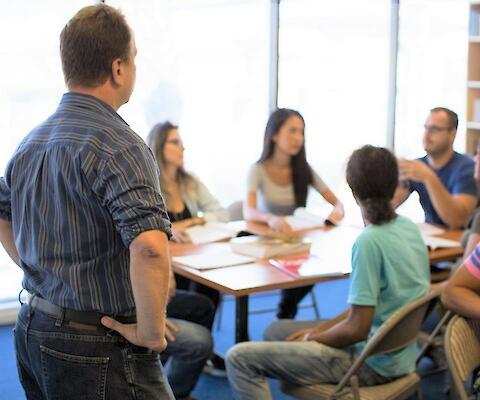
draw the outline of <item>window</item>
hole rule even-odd
[[[186,149],[185,155],[186,167],[201,179],[224,206],[244,198],[246,175],[249,166],[260,154],[264,128],[268,115],[269,23],[269,1],[263,0],[226,1],[222,0],[144,1],[140,3],[116,0],[107,3],[122,9],[134,31],[138,50],[137,61],[137,81],[135,90],[130,102],[118,111],[143,138],[155,123],[168,120],[178,124]]]
[[[390,2],[382,0],[363,2],[349,0],[340,2],[308,0],[281,0],[280,5],[279,71],[279,106],[296,109],[302,113],[306,122],[306,146],[309,162],[334,192],[344,201],[351,197],[345,185],[344,172],[345,161],[354,149],[364,144],[386,145],[386,122],[388,93]]]
[[[455,144],[457,151],[464,152],[465,146],[466,96],[467,62],[469,12],[468,0],[401,0],[400,5],[399,40],[396,113],[395,148],[398,155],[407,158],[419,157],[424,154],[422,145],[423,125],[430,109],[437,106],[449,107],[459,115],[459,127]]]

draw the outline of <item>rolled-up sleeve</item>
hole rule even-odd
[[[1,177],[0,180],[0,219],[11,221],[12,217],[11,212],[11,191],[9,186],[6,181],[5,177]]]
[[[131,243],[140,233],[151,230],[162,230],[170,239],[171,235],[171,225],[166,212],[164,202],[160,192],[158,168],[148,147],[136,144],[115,153],[103,166],[95,185],[94,191],[101,196],[103,204],[108,210],[120,235],[125,246],[129,247]]]

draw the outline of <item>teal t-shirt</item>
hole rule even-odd
[[[401,307],[424,295],[428,292],[430,283],[430,273],[427,249],[416,225],[405,217],[397,216],[394,220],[382,225],[370,225],[362,232],[353,245],[352,254],[352,272],[350,278],[350,287],[348,299],[348,304],[375,307],[374,317],[368,338],[374,335],[382,323]],[[380,375],[388,377],[394,377],[412,373],[415,369],[416,345],[413,343],[398,351],[371,356],[366,361],[369,366]],[[354,345],[357,355],[363,350],[366,342],[361,342]]]

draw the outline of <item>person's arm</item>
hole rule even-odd
[[[397,186],[397,187],[392,200],[391,203],[393,208],[395,209],[397,208],[407,200],[410,195],[410,190],[401,184]]]
[[[20,266],[20,258],[16,248],[13,236],[12,224],[8,221],[0,218],[0,241],[2,245],[10,257],[16,264]]]
[[[165,233],[157,230],[152,230],[141,233],[133,240],[129,248],[130,252],[130,275],[136,308],[137,324],[123,324],[109,317],[103,317],[102,322],[105,326],[118,332],[130,342],[136,345],[146,347],[158,352],[162,351],[166,348],[165,331],[166,308],[168,296],[168,288],[170,277],[170,259],[168,247],[168,239]]]
[[[244,219],[248,221],[259,222],[266,223],[269,227],[278,232],[291,233],[292,229],[290,225],[286,222],[285,218],[280,217],[270,213],[265,213],[257,209],[257,197],[256,192],[248,192],[243,208]]]
[[[444,305],[455,312],[466,317],[476,319],[480,319],[480,276],[474,276],[467,268],[464,263],[449,280],[441,295],[441,300]]]
[[[347,318],[350,312],[350,308],[349,308],[334,318],[329,320],[323,321],[316,326],[312,328],[306,328],[295,332],[288,337],[287,338],[288,341],[305,341],[309,340],[310,335],[314,333],[319,333],[324,331],[328,329]]]
[[[91,184],[92,190],[98,197],[111,216],[115,228],[119,234],[125,247],[129,249],[130,255],[129,268],[132,294],[135,302],[137,324],[122,324],[109,317],[102,317],[102,323],[107,327],[117,331],[133,344],[149,348],[155,351],[161,351],[166,347],[165,332],[165,314],[170,274],[170,259],[168,241],[171,235],[170,224],[160,192],[158,170],[154,158],[147,146],[142,143],[135,143],[114,154],[102,163],[99,175],[85,166],[85,175]]]
[[[329,328],[321,332],[314,332],[308,336],[307,340],[313,340],[331,347],[342,348],[367,339],[368,335],[370,331],[374,315],[375,307],[371,306],[362,306],[352,305],[349,311],[348,317],[345,318]]]
[[[433,206],[440,217],[450,229],[460,228],[467,223],[477,203],[477,199],[473,195],[464,193],[450,194],[433,170],[424,163],[420,161],[403,161],[399,163],[401,179],[413,180],[424,184],[426,188]]]
[[[229,215],[227,210],[223,208],[219,202],[211,193],[208,189],[205,184],[197,179],[196,181],[197,187],[197,202],[198,208],[202,215],[203,219],[207,222],[229,222]]]
[[[333,209],[329,215],[328,214],[327,220],[331,221],[332,223],[337,224],[344,218],[344,208],[343,204],[335,195],[331,190],[327,189],[327,190],[321,193],[325,200],[330,203],[333,207]]]

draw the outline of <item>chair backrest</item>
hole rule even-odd
[[[416,340],[419,331],[426,312],[431,306],[432,302],[437,302],[440,295],[440,290],[430,292],[426,295],[417,299],[401,308],[396,312],[386,321],[381,325],[375,334],[367,343],[362,352],[349,370],[339,383],[336,389],[337,393],[343,389],[348,383],[351,377],[365,360],[368,357],[375,354],[391,352],[402,348]]]
[[[235,201],[237,202],[233,202],[229,207],[228,205],[228,211],[230,219],[230,221],[234,221],[243,220],[243,201]]]
[[[472,372],[480,365],[480,321],[467,320],[460,316],[456,315],[449,322],[445,336],[445,346],[446,356],[453,382],[461,400],[467,400],[468,396],[465,390],[464,383]]]
[[[365,347],[361,355],[367,357],[372,355],[394,351],[402,348],[416,340],[422,323],[424,319],[427,309],[431,309],[431,304],[437,302],[440,294],[440,291],[431,291],[426,295],[413,301],[413,302],[406,305],[393,314],[389,319],[382,324],[375,334],[369,341]]]

